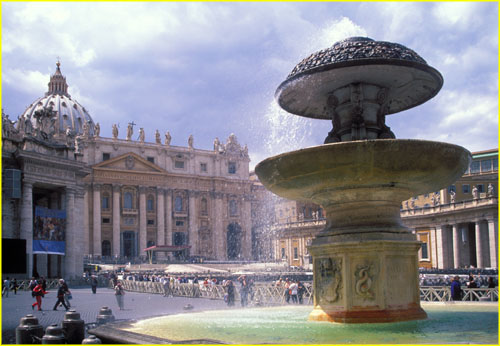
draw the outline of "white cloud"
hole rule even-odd
[[[2,82],[7,86],[24,93],[43,95],[43,93],[47,91],[47,84],[49,80],[49,76],[38,71],[27,70],[21,69],[11,69],[7,68],[2,70]]]
[[[477,3],[471,2],[442,2],[436,4],[432,11],[433,16],[437,19],[440,24],[447,26],[453,26],[465,29],[467,27],[472,23],[475,18],[475,13],[478,8]]]

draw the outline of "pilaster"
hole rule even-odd
[[[113,229],[113,237],[112,252],[114,256],[120,256],[120,228],[121,220],[120,209],[120,205],[121,185],[117,184],[113,184],[113,195],[112,199],[113,211],[112,217],[113,223],[112,225]]]
[[[94,184],[93,187],[93,249],[92,253],[96,256],[102,256],[101,239],[101,196],[100,192],[101,186],[100,184]]]

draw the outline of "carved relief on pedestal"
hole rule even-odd
[[[356,266],[356,269],[354,273],[355,279],[354,284],[355,282],[354,290],[356,295],[361,298],[365,300],[371,300],[375,299],[375,287],[374,280],[375,282],[374,265],[372,264],[361,264]]]
[[[319,305],[324,304],[330,304],[339,301],[342,297],[341,289],[342,287],[342,276],[341,272],[342,268],[342,258],[332,258],[317,258],[314,263],[316,282],[316,288],[317,292],[315,296]]]

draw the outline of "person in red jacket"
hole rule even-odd
[[[32,303],[32,308],[34,311],[34,307],[37,306],[38,306],[38,311],[42,311],[42,297],[49,292],[45,291],[44,292],[43,286],[41,282],[39,282],[35,287],[33,290],[33,291],[36,301],[33,305]]]

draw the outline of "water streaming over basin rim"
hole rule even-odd
[[[324,322],[311,322],[307,321],[312,306],[287,306],[267,308],[238,308],[222,310],[197,312],[157,317],[138,321],[123,329],[131,332],[178,341],[193,339],[212,339],[228,343],[261,344],[265,343],[280,344],[441,344],[460,344],[464,343],[483,344],[498,344],[498,305],[493,303],[421,303],[428,316],[426,320],[391,323],[353,324],[344,324]]]

